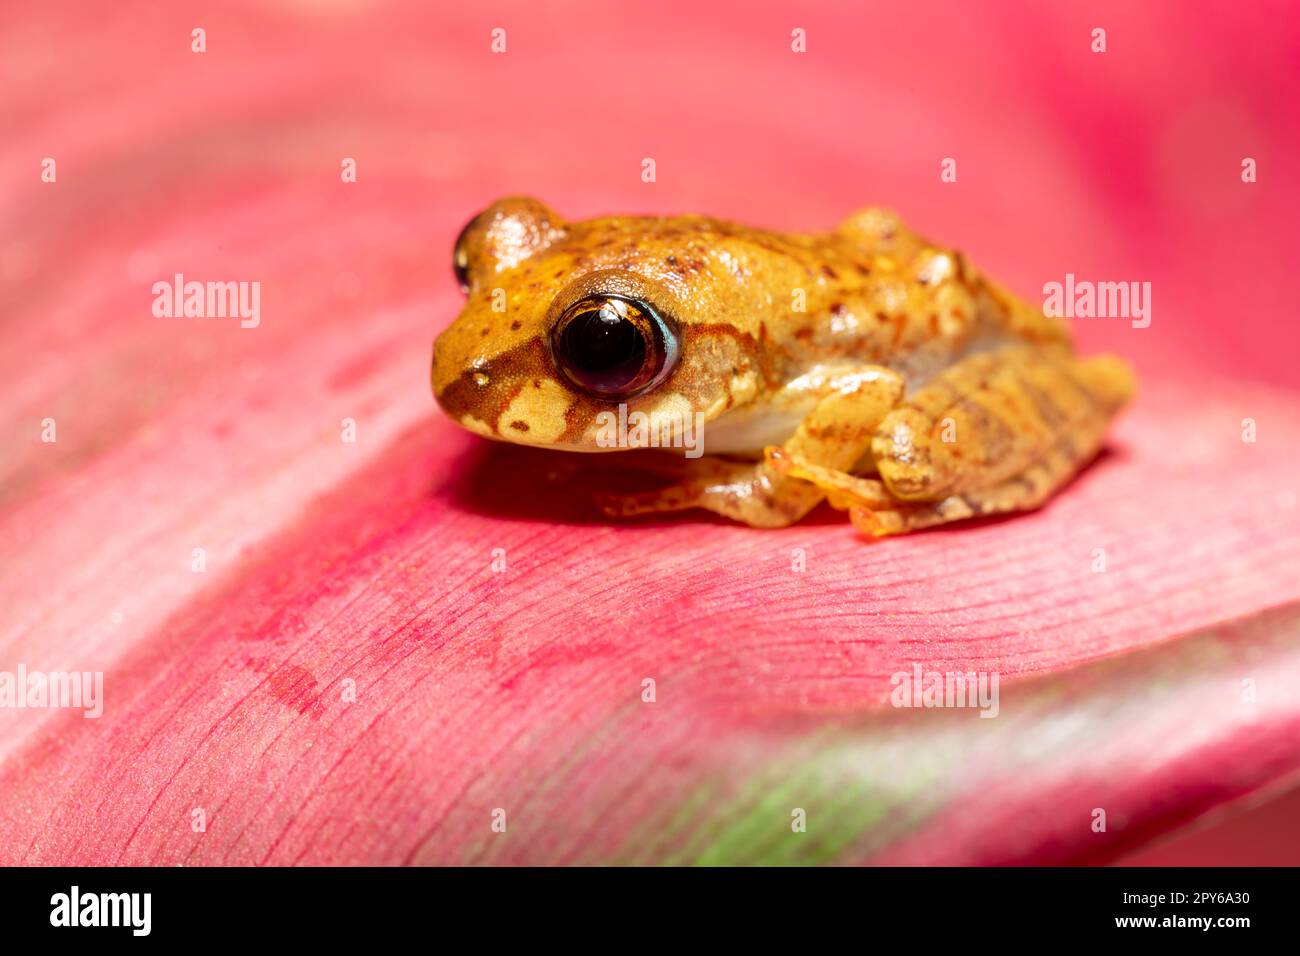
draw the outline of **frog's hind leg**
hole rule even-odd
[[[822,500],[826,493],[815,484],[789,475],[769,461],[738,462],[706,457],[682,465],[685,474],[670,487],[637,494],[602,496],[599,502],[607,514],[620,517],[701,507],[757,527],[781,527],[799,520]],[[868,454],[877,423],[903,398],[904,380],[890,369],[870,367],[840,375],[783,447],[787,453],[825,468],[846,472]]]
[[[967,357],[928,383],[881,421],[871,444],[882,490],[895,500],[893,507],[880,507],[880,501],[861,499],[850,511],[856,525],[874,535],[893,534],[975,516],[1031,509],[1042,504],[1098,452],[1108,423],[1133,395],[1133,377],[1125,363],[1108,356],[1079,361],[1063,351],[1016,347]]]
[[[884,483],[877,479],[863,478],[816,466],[797,456],[788,456],[779,449],[769,449],[768,460],[783,473],[815,484],[822,489],[832,507],[848,511],[853,524],[862,532],[873,537],[899,534],[968,518],[1035,508],[1043,503],[1075,474],[1080,460],[1077,446],[1067,437],[1038,462],[1016,477],[989,487],[951,495],[937,501],[906,502],[893,498]]]

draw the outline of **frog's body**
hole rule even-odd
[[[788,524],[827,497],[870,533],[885,534],[968,516],[1037,506],[1096,453],[1108,422],[1132,394],[1132,377],[1124,364],[1113,358],[1075,359],[1064,327],[977,275],[960,254],[933,247],[882,210],[863,210],[827,234],[776,234],[701,217],[613,217],[570,223],[531,199],[507,199],[494,204],[467,227],[454,252],[470,298],[462,314],[436,343],[432,385],[440,403],[459,423],[487,437],[568,450],[603,451],[601,413],[619,408],[662,418],[700,415],[709,457],[664,461],[675,482],[665,489],[605,501],[607,511],[622,515],[702,506],[760,527]],[[625,395],[575,385],[557,331],[576,311],[597,330],[616,326],[626,301],[647,348],[665,353],[641,389]]]

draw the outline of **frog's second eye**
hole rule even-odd
[[[475,217],[466,224],[458,235],[453,247],[452,263],[454,275],[463,294],[468,294],[470,290],[470,284],[468,270],[469,263],[466,239],[468,233],[479,217]]]
[[[678,350],[676,334],[647,302],[614,295],[597,295],[585,298],[568,307],[553,327],[550,340],[552,356],[559,370],[578,388],[598,397],[612,399],[628,398],[662,382],[676,362]]]

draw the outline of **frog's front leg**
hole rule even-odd
[[[967,357],[931,381],[882,419],[872,442],[872,454],[880,480],[857,478],[795,456],[769,452],[769,463],[789,476],[818,484],[836,507],[848,508],[855,526],[874,536],[894,534],[976,516],[1031,509],[1042,504],[1098,452],[1108,423],[1133,394],[1133,377],[1124,362],[1106,356],[1081,361],[1057,350],[1017,347]]]
[[[770,461],[740,462],[707,457],[681,462],[679,481],[659,490],[635,494],[602,496],[600,504],[608,515],[620,517],[701,507],[756,527],[781,527],[799,520],[826,496],[817,485],[783,473],[781,466]],[[837,374],[826,386],[824,394],[781,449],[791,457],[835,471],[846,472],[867,455],[878,423],[901,401],[906,387],[901,376],[889,369],[871,366]]]

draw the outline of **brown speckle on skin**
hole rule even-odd
[[[893,323],[893,336],[891,344],[892,349],[897,350],[907,324],[907,317],[904,313],[894,316]]]
[[[529,425],[525,422],[521,420],[515,420],[511,422],[509,427],[520,432],[529,432]]]
[[[519,330],[522,326],[522,322],[518,320],[514,320],[511,324],[511,330],[515,331]]]
[[[964,254],[958,250],[953,253],[957,266],[958,274],[963,282],[971,282],[974,278],[975,274]]]

